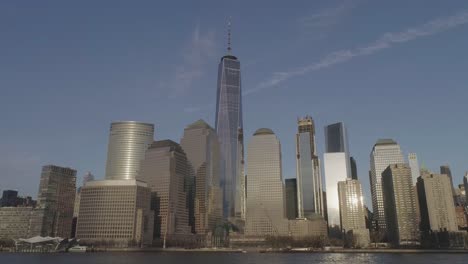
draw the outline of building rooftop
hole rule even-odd
[[[200,119],[195,122],[187,126],[186,129],[214,129],[202,119]]]
[[[270,134],[274,135],[274,133],[271,129],[267,128],[261,128],[257,130],[256,131],[254,134],[254,136],[261,135],[270,135]]]
[[[222,57],[221,60],[221,61],[225,59],[238,60],[237,57],[236,57],[232,55],[226,55]]]
[[[392,139],[378,139],[376,143],[375,142],[375,146],[382,145],[397,145],[398,143]]]

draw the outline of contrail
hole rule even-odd
[[[246,96],[275,86],[294,77],[301,76],[311,72],[330,67],[350,60],[356,57],[371,55],[385,49],[390,48],[395,45],[411,41],[422,37],[434,35],[468,23],[468,10],[466,10],[451,16],[436,19],[426,23],[417,27],[410,28],[401,32],[387,33],[384,34],[376,40],[358,48],[341,50],[330,53],[323,57],[320,61],[303,67],[288,71],[280,72],[276,72],[268,79],[258,84],[255,88],[246,91],[242,94]]]

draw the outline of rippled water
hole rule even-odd
[[[249,253],[245,254],[235,253],[204,253],[180,252],[178,253],[89,253],[83,254],[79,253],[59,254],[22,254],[4,253],[0,254],[0,263],[3,264],[68,264],[124,264],[128,263],[147,264],[228,264],[282,264],[291,263],[298,264],[344,263],[348,264],[359,263],[391,263],[404,264],[406,263],[413,264],[447,263],[454,264],[463,263],[468,264],[468,254],[430,254],[426,253],[422,254],[394,254],[380,253],[376,254],[324,253],[319,253],[273,254]]]

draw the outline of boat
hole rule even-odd
[[[85,253],[87,251],[87,247],[85,246],[76,246],[69,248],[68,252],[77,253]]]

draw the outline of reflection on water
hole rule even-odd
[[[145,264],[222,264],[284,264],[288,263],[301,264],[318,264],[329,263],[340,264],[369,263],[426,264],[437,263],[464,264],[468,263],[468,254],[379,254],[321,253],[269,254],[251,253],[246,254],[234,253],[203,253],[182,252],[178,253],[89,253],[83,254],[79,253],[57,254],[22,254],[4,253],[0,254],[0,263],[5,264],[100,264],[126,264],[130,263]]]

